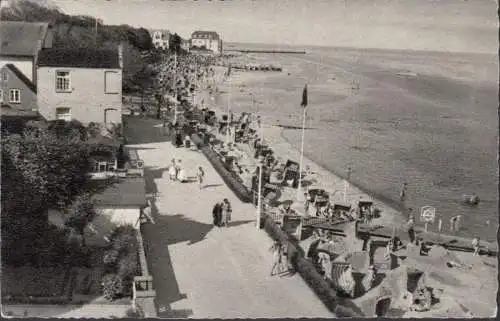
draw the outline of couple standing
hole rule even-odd
[[[181,161],[180,159],[176,161],[175,158],[171,160],[171,164],[168,167],[168,171],[170,179],[170,181],[177,181],[184,182],[186,179],[186,174],[184,169],[181,165]]]
[[[222,201],[224,202],[222,202],[215,204],[212,212],[213,216],[213,222],[214,226],[222,227],[223,226],[228,227],[229,222],[231,219],[232,208],[230,203],[227,198]]]

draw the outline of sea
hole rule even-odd
[[[228,50],[239,48],[277,50],[305,50],[307,54],[247,54],[236,59],[244,63],[268,63],[284,67],[282,73],[260,72],[266,76],[250,77],[238,90],[245,94],[233,95],[231,103],[237,111],[253,111],[262,114],[264,121],[275,124],[300,126],[302,90],[308,84],[308,102],[304,153],[309,158],[338,176],[345,177],[349,166],[352,170],[350,182],[377,199],[397,208],[402,207],[399,197],[402,184],[408,183],[406,207],[411,207],[418,216],[423,205],[435,207],[437,218],[442,218],[445,229],[451,217],[462,214],[461,236],[478,236],[485,240],[496,241],[498,222],[498,69],[498,55],[483,53],[457,53],[425,51],[321,47],[280,46],[259,44],[229,44],[224,47]],[[282,136],[295,147],[300,148],[301,130],[285,129]],[[463,195],[474,193],[480,197],[480,203],[474,207],[464,204]]]

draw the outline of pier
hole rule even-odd
[[[246,49],[232,49],[228,50],[224,50],[227,52],[232,52],[251,53],[263,53],[282,54],[307,54],[307,51],[303,50],[276,50]]]

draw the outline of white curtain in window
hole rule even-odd
[[[71,112],[70,108],[57,108],[56,111],[56,119],[59,120],[71,121]]]

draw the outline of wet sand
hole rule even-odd
[[[416,315],[408,312],[404,317],[416,317],[420,316],[435,317],[446,315],[454,315],[458,317],[466,317],[470,315],[488,317],[494,314],[495,302],[494,298],[498,287],[496,280],[497,266],[495,258],[480,257],[474,257],[469,253],[453,252],[459,257],[460,261],[473,268],[467,272],[462,272],[447,268],[441,258],[427,261],[413,260],[408,263],[425,271],[429,276],[429,284],[438,289],[443,290],[442,301],[438,307],[427,313]],[[243,111],[260,112],[264,120],[263,133],[266,141],[276,153],[280,157],[285,160],[289,158],[297,161],[299,157],[298,150],[291,139],[284,139],[290,131],[275,125],[279,123],[301,126],[298,119],[278,116],[283,112],[276,108],[271,109],[257,102],[265,100],[266,106],[278,107],[274,100],[282,99],[280,95],[287,95],[286,90],[278,90],[266,86],[266,84],[278,81],[284,74],[260,72],[235,72],[230,82],[226,82],[218,86],[221,92],[214,100],[206,99],[219,115],[227,112],[228,93],[231,87],[230,94],[231,110],[237,113]],[[314,174],[307,179],[315,181],[314,185],[324,188],[330,192],[334,201],[343,201],[342,192],[335,192],[343,190],[343,179],[317,161],[308,156],[309,152],[304,159],[304,166],[309,166]],[[354,203],[360,198],[375,200],[375,206],[382,210],[382,217],[373,222],[377,224],[389,225],[393,224],[400,225],[404,223],[404,218],[398,206],[392,206],[391,202],[387,202],[351,185],[348,196],[349,202]],[[286,187],[280,200],[295,199],[295,190]],[[329,146],[326,138],[322,145],[317,145],[317,153],[321,155]],[[306,139],[312,135],[316,130],[306,130]],[[343,143],[350,140],[344,132]],[[300,101],[300,95],[294,93],[295,99]],[[224,72],[225,68],[219,68],[220,73]],[[299,92],[303,88],[298,87],[295,91]],[[460,279],[458,283],[449,281]],[[361,306],[364,299],[359,299]],[[295,135],[301,131],[294,130]],[[339,157],[336,153],[331,157]],[[465,310],[460,306],[466,306]]]
[[[334,50],[305,55],[249,55],[238,58],[239,62],[276,64],[284,67],[285,72],[246,72],[234,71],[231,80],[231,107],[234,112],[248,111],[261,113],[265,123],[300,126],[301,109],[299,105],[304,84],[309,83],[309,102],[307,126],[315,129],[306,131],[305,155],[337,176],[344,177],[349,164],[353,169],[351,182],[374,197],[396,209],[401,209],[398,197],[401,184],[406,180],[409,184],[407,204],[418,213],[421,206],[434,205],[447,230],[450,216],[461,214],[464,220],[461,234],[467,236],[478,235],[495,242],[498,221],[497,196],[497,110],[498,100],[495,77],[492,69],[497,63],[488,56],[458,54],[448,57],[438,53],[365,52],[359,51]],[[300,130],[286,129],[281,132],[294,149],[300,148]],[[481,199],[480,206],[473,208],[461,204],[462,194],[477,193]],[[228,106],[228,84],[220,87],[224,93],[215,98],[217,105]]]

